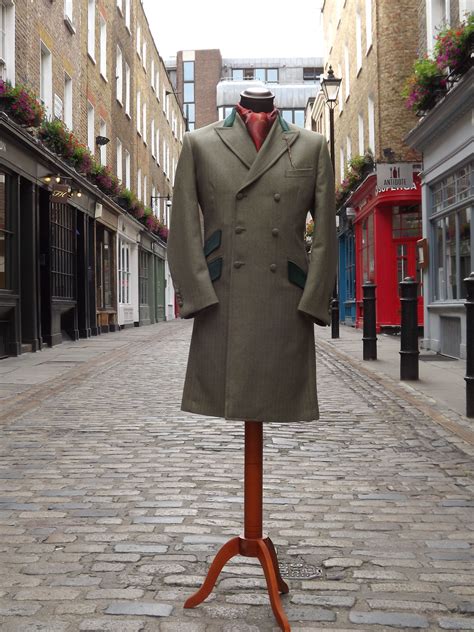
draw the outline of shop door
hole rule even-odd
[[[157,256],[156,259],[156,320],[157,322],[165,320],[165,261]]]
[[[396,244],[396,259],[397,265],[396,269],[397,279],[397,287],[400,288],[399,283],[407,277],[411,277],[418,282],[418,324],[423,325],[423,305],[422,272],[418,262],[417,255],[416,241],[411,240],[409,241],[398,241]],[[401,315],[401,308],[399,305],[399,312]]]

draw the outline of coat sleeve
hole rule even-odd
[[[183,318],[192,318],[199,311],[218,303],[218,299],[213,286],[203,251],[202,237],[192,144],[188,132],[184,137],[182,149],[177,166],[167,250],[168,260],[181,316]]]
[[[314,210],[314,230],[310,262],[305,287],[297,309],[309,316],[320,325],[329,325],[331,321],[331,307],[332,295],[336,278],[337,252],[337,242],[335,212],[335,194],[333,169],[325,139],[323,137],[319,154],[315,187]]]

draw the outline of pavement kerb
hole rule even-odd
[[[437,409],[437,404],[435,400],[431,400],[424,394],[409,385],[402,382],[397,382],[390,377],[380,373],[375,366],[355,359],[350,355],[342,351],[326,341],[318,337],[316,346],[320,346],[329,354],[338,356],[351,366],[377,382],[385,388],[389,389],[394,395],[403,399],[409,403],[415,408],[446,430],[452,433],[470,445],[474,447],[474,432],[460,423],[446,416]],[[458,416],[454,411],[448,411],[452,414]]]
[[[105,370],[121,362],[124,357],[128,355],[132,346],[135,350],[148,344],[151,338],[155,339],[167,333],[166,328],[157,329],[153,327],[149,330],[145,329],[141,332],[144,337],[135,338],[125,343],[118,349],[113,349],[94,359],[90,359],[82,366],[69,369],[62,375],[49,381],[40,383],[36,386],[32,386],[23,392],[3,399],[1,403],[0,422],[11,421],[38,407],[47,399],[61,392],[66,386],[78,384],[85,379],[101,370]],[[121,335],[118,333],[110,335]]]

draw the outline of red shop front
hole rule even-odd
[[[356,327],[363,327],[363,283],[371,282],[376,284],[376,312],[377,332],[400,327],[401,312],[399,294],[399,283],[408,276],[415,278],[419,282],[418,317],[419,326],[423,325],[422,275],[417,260],[416,241],[422,237],[421,194],[419,175],[414,174],[414,186],[409,189],[388,189],[377,191],[377,178],[375,174],[369,176],[351,196],[347,204],[355,209],[353,224],[355,233],[356,263]]]

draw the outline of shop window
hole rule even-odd
[[[397,206],[393,207],[392,220],[392,239],[411,238],[417,238],[421,237],[422,227],[421,210],[419,205],[415,205],[411,206]]]
[[[374,216],[372,214],[363,220],[362,227],[362,245],[361,249],[362,265],[363,282],[369,282],[373,283],[375,279],[374,250]]]
[[[119,303],[124,304],[130,304],[130,281],[131,277],[130,266],[130,247],[127,242],[120,240],[119,265]]]
[[[12,233],[8,230],[9,226],[7,208],[8,210],[8,201],[6,187],[6,181],[7,177],[4,173],[0,173],[0,290],[5,289],[9,289],[9,264],[10,238],[12,237]]]
[[[52,298],[67,300],[74,300],[75,296],[76,247],[76,230],[75,213],[73,209],[67,204],[55,202],[51,202],[51,272]]]
[[[112,233],[97,223],[97,250],[96,254],[97,270],[97,308],[100,310],[109,310],[113,309],[113,292],[114,278],[115,274],[113,260],[113,245],[114,241]]]
[[[141,250],[139,254],[139,299],[141,305],[148,305],[149,299],[149,294],[148,290],[149,286],[149,255],[146,251]]]
[[[345,272],[346,286],[346,300],[350,300],[355,299],[355,264],[354,241],[353,234],[350,233],[345,240],[345,262],[346,268]]]

